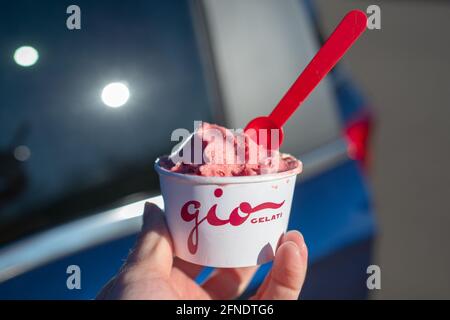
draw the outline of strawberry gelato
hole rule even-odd
[[[240,131],[233,131],[217,125],[203,122],[199,128],[177,149],[168,157],[164,157],[160,159],[160,165],[164,168],[173,172],[204,176],[250,176],[268,174],[287,171],[297,168],[302,165],[300,161],[289,155],[281,153],[277,150],[268,150],[258,144],[248,135]]]

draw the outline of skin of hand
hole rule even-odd
[[[97,299],[151,300],[202,299],[235,299],[242,294],[258,267],[230,268],[217,268],[203,284],[199,285],[194,280],[204,267],[189,263],[174,257],[173,244],[165,222],[164,213],[154,204],[146,203],[143,218],[143,227],[136,244],[119,273],[108,282],[98,295]],[[307,266],[307,248],[301,234],[295,230],[282,235],[277,248],[272,268],[252,299],[258,300],[284,299],[282,300],[297,299],[305,278]]]

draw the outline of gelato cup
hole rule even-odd
[[[302,170],[302,163],[298,161],[297,165],[287,171],[275,173],[250,176],[203,176],[179,173],[171,171],[160,165],[161,159],[156,159],[155,168],[159,175],[161,190],[164,201],[166,219],[172,238],[176,256],[186,261],[199,265],[215,267],[242,267],[258,265],[272,260],[280,238],[286,231],[288,224],[296,177]]]

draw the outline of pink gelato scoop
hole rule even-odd
[[[288,171],[302,165],[300,161],[289,155],[281,153],[277,150],[267,150],[254,142],[249,136],[241,131],[235,132],[218,125],[203,122],[201,126],[193,133],[187,141],[169,157],[165,157],[160,160],[160,165],[166,169],[176,173],[190,174],[204,176],[249,176],[267,174]]]

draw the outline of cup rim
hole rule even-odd
[[[293,157],[297,162],[297,166],[290,170],[269,174],[258,175],[250,176],[235,176],[219,177],[215,176],[209,177],[201,176],[197,175],[185,174],[174,172],[160,166],[160,160],[164,157],[159,157],[155,160],[154,167],[155,169],[160,176],[166,176],[180,179],[189,182],[197,184],[214,184],[221,185],[230,184],[253,183],[272,181],[281,179],[300,174],[303,169],[303,165],[301,161]],[[288,154],[284,155],[292,156]]]

